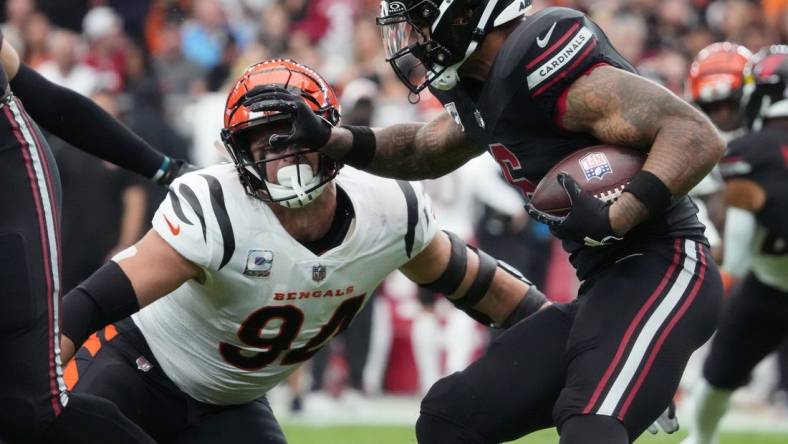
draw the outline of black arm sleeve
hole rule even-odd
[[[109,261],[81,284],[72,290],[63,298],[62,309],[62,334],[72,340],[77,348],[93,333],[110,324],[121,320],[131,315],[140,309],[132,284],[121,268],[113,261]]]
[[[18,74],[11,80],[11,88],[15,95],[20,98],[30,116],[45,129],[76,147],[128,170],[133,171],[147,178],[152,178],[164,163],[166,156],[156,150],[120,122],[109,115],[92,101],[69,89],[57,85],[47,80],[27,65],[21,64]]]

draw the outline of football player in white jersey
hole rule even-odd
[[[63,355],[66,360],[93,332],[116,321],[104,334],[105,343],[96,354],[96,347],[82,348],[88,360],[76,359],[80,377],[74,390],[108,398],[159,442],[286,442],[265,398],[265,394],[346,327],[381,281],[396,268],[416,282],[449,295],[453,303],[483,323],[505,327],[548,304],[544,296],[517,273],[482,252],[468,247],[458,236],[437,230],[429,200],[418,185],[382,178],[347,169],[338,174],[341,165],[319,153],[290,146],[277,151],[270,147],[270,136],[287,130],[292,117],[286,112],[259,112],[262,97],[296,93],[323,119],[335,126],[340,119],[336,96],[321,76],[305,66],[286,60],[271,60],[251,66],[240,78],[228,97],[223,138],[234,163],[210,167],[178,178],[154,217],[152,230],[133,247],[117,256],[64,298]]]

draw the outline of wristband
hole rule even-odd
[[[647,207],[650,216],[654,216],[660,214],[671,204],[672,198],[672,194],[669,188],[655,175],[648,171],[642,170],[635,175],[623,191],[628,192],[632,194]]]
[[[341,161],[343,163],[362,170],[368,166],[374,158],[376,150],[376,141],[374,132],[370,127],[364,126],[349,126],[341,126],[350,131],[353,137],[352,145],[351,149]]]
[[[156,172],[151,178],[151,180],[158,183],[168,172],[172,161],[169,156],[164,156],[164,159],[158,170]]]
[[[62,308],[62,333],[73,341],[77,349],[93,333],[106,326],[131,315],[140,309],[136,294],[130,281],[118,264],[113,261],[109,261],[92,275],[77,287],[69,292],[63,299]]]

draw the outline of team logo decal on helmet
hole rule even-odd
[[[745,75],[747,82],[745,89],[745,109],[748,125],[751,129],[756,130],[762,126],[763,120],[773,118],[788,118],[788,45],[773,45],[762,49],[753,56],[745,69]]]
[[[307,162],[301,161],[304,155],[314,151],[309,149],[290,149],[277,153],[268,146],[269,154],[262,159],[254,160],[247,135],[251,129],[272,123],[293,120],[290,114],[273,111],[262,111],[259,106],[264,103],[266,94],[275,90],[300,96],[316,114],[334,126],[338,124],[340,117],[340,106],[335,93],[324,79],[312,69],[288,59],[275,59],[261,62],[251,66],[243,73],[229,93],[225,107],[224,126],[221,133],[224,144],[239,173],[242,182],[248,194],[267,202],[275,202],[290,208],[301,207],[310,203],[321,194],[326,184],[336,176],[341,164],[322,154],[317,171],[313,171]],[[278,169],[276,184],[267,177],[266,163],[294,156],[297,162]]]
[[[387,61],[392,67],[399,78],[414,95],[429,86],[444,90],[452,89],[458,82],[457,70],[477,48],[489,30],[523,16],[531,6],[532,0],[399,0],[391,1],[383,0],[377,23],[381,29]]]

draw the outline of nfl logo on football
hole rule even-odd
[[[598,152],[590,153],[579,159],[579,164],[585,175],[586,181],[590,181],[592,179],[602,179],[607,174],[612,173],[612,167],[604,153]]]
[[[312,278],[315,282],[319,282],[325,279],[326,275],[326,267],[322,265],[314,265],[312,268]]]
[[[266,277],[270,276],[273,260],[273,252],[270,250],[249,250],[245,268],[243,274],[252,277]]]

